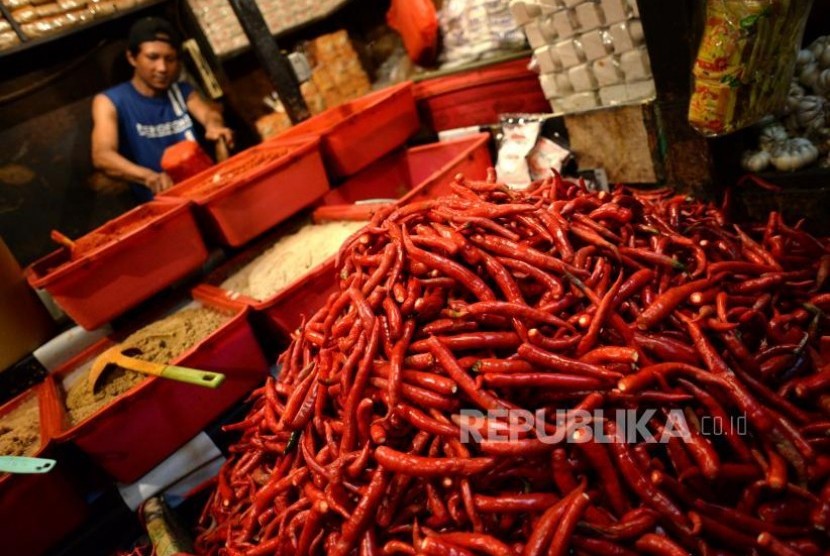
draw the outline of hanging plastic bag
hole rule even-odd
[[[709,137],[729,133],[756,123],[764,116],[780,109],[786,98],[795,67],[795,61],[813,0],[707,0],[705,25],[697,57],[693,66],[694,84],[688,115],[689,123],[699,132]]]
[[[438,35],[438,22],[436,10],[431,0],[392,0],[391,6],[386,16],[388,25],[400,34],[409,57],[415,63],[421,65],[429,65],[434,61],[437,53]]]

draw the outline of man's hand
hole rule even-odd
[[[234,148],[234,135],[231,129],[222,125],[208,125],[205,129],[205,138],[212,142],[217,142],[220,138],[223,139],[229,150]]]
[[[163,191],[170,188],[173,184],[172,178],[165,173],[157,173],[149,170],[142,183],[151,190],[155,194],[161,193]]]

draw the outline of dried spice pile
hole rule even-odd
[[[33,456],[38,450],[40,446],[40,417],[38,399],[36,395],[32,394],[12,410],[0,418],[0,455],[7,456]]]
[[[283,237],[260,255],[222,283],[221,287],[226,290],[262,301],[267,299],[286,287],[336,253],[345,239],[364,226],[366,222],[337,221],[320,224],[307,224],[294,233]]]
[[[119,344],[125,349],[136,348],[142,352],[137,358],[148,361],[165,364],[170,362],[216,330],[228,320],[228,316],[207,308],[195,308],[182,310],[141,329],[131,335]],[[77,424],[137,385],[146,379],[145,375],[117,367],[107,371],[94,393],[90,388],[86,373],[76,379],[67,390],[65,402],[69,413],[71,424]]]

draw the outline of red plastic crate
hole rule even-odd
[[[202,298],[203,305],[220,310],[235,313],[233,317],[210,335],[170,363],[178,365],[225,373],[226,379],[220,387],[214,390],[157,377],[150,377],[112,402],[73,427],[69,428],[65,407],[61,401],[63,431],[56,439],[61,442],[71,441],[115,479],[130,484],[144,475],[261,383],[267,375],[268,363],[254,334],[248,308]],[[114,344],[111,339],[103,339],[61,366],[48,380],[60,380],[83,365],[91,364],[97,354]]]
[[[274,141],[248,149],[162,193],[161,197],[185,198],[194,201],[211,238],[220,244],[236,247],[245,243],[318,199],[330,188],[320,152],[320,142],[318,138],[307,137],[301,139]]]
[[[112,238],[71,261],[67,248],[58,250],[33,263],[26,271],[28,281],[35,288],[45,289],[72,319],[87,330],[93,330],[199,268],[207,258],[208,253],[200,234],[189,202],[176,199],[158,199],[133,209],[100,227],[77,241],[79,245],[97,244],[93,237]]]
[[[268,142],[308,135],[319,135],[322,140],[322,147],[327,167],[333,177],[341,178],[353,175],[384,155],[404,144],[407,139],[419,129],[420,125],[414,99],[412,83],[406,82],[365,96],[329,109],[298,124]]]
[[[421,117],[436,131],[479,125],[498,123],[500,114],[517,112],[524,113],[550,113],[550,104],[546,99],[539,83],[538,75],[527,69],[529,59],[520,59],[491,66],[486,68],[423,81],[415,84],[415,96]]]
[[[0,415],[5,415],[33,395],[38,397],[40,412],[41,445],[34,457],[57,458],[57,464],[50,472],[43,474],[0,474],[0,534],[3,540],[3,553],[7,554],[36,556],[42,554],[84,523],[89,514],[89,508],[83,496],[62,461],[56,457],[54,444],[51,439],[58,429],[60,417],[53,385],[47,382],[33,388],[0,407]]]
[[[439,196],[446,193],[454,177],[460,172],[470,179],[484,179],[491,162],[488,146],[489,134],[477,134],[470,137],[399,151],[390,155],[328,193],[321,202],[325,206],[378,198],[398,198],[398,204]],[[206,283],[200,284],[193,292],[211,299],[230,301],[239,305],[248,305],[266,316],[273,330],[287,335],[299,326],[303,315],[309,317],[325,303],[330,294],[336,290],[334,255],[267,300],[261,301],[243,296],[231,300],[231,293],[214,285],[219,283],[233,271],[254,258],[277,238],[269,238],[270,242],[252,247],[251,252],[244,252],[215,271]]]

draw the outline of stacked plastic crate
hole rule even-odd
[[[655,89],[636,0],[513,0],[510,5],[514,17],[523,27],[539,67],[541,85],[555,113],[568,113],[647,100],[654,97]]]

